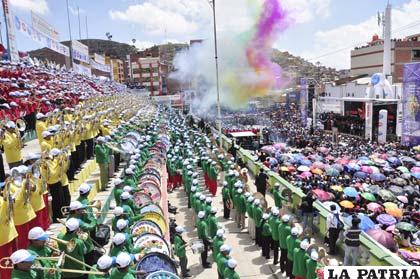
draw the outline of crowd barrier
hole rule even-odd
[[[361,243],[361,253],[358,262],[359,265],[370,266],[409,266],[409,264],[395,254],[377,242],[364,232],[363,231],[360,237]],[[297,213],[302,199],[305,195],[300,188],[294,186],[284,179],[278,174],[269,170],[261,163],[255,161],[253,155],[248,151],[241,148],[237,151],[237,156],[239,156],[247,166],[249,170],[254,176],[258,174],[260,168],[265,168],[269,177],[269,182],[271,186],[278,182],[281,186],[281,188],[288,188],[292,193],[292,203],[290,208],[293,213]],[[318,236],[322,239],[325,237],[326,231],[326,219],[329,211],[321,202],[316,201],[313,206],[318,210],[319,215],[314,222]],[[231,140],[224,135],[221,135],[221,142],[224,149],[227,150],[231,147]],[[337,243],[340,251],[343,255],[343,236],[341,235]]]

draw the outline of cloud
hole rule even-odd
[[[303,52],[300,55],[308,59],[315,58],[311,62],[319,61],[325,65],[335,67],[339,69],[346,69],[350,68],[350,52],[355,46],[364,44],[370,41],[373,34],[383,34],[377,24],[377,20],[376,15],[368,18],[363,21],[356,24],[350,24],[337,27],[329,30],[315,32],[315,43],[311,45],[311,49]],[[408,35],[413,34],[420,33],[420,25],[418,21],[418,16],[420,13],[420,1],[413,0],[400,6],[393,7],[392,14],[392,38],[402,38]]]
[[[209,6],[202,0],[182,0],[178,1],[168,0],[147,0],[140,4],[130,5],[125,11],[111,10],[108,12],[112,20],[120,20],[135,23],[141,25],[149,35],[162,35],[165,31],[169,34],[177,35],[192,34],[199,30],[200,25],[206,17],[205,16],[206,11],[208,12]]]
[[[308,22],[320,17],[326,17],[330,15],[330,8],[331,0],[284,0],[282,2],[285,8],[289,13],[290,18],[296,23],[300,23],[299,24]]]
[[[157,44],[151,41],[136,41],[134,45],[135,45],[136,48],[140,50],[144,50],[145,49],[153,46]],[[131,41],[129,42],[127,43],[131,45],[132,45],[132,41]]]
[[[46,14],[49,10],[49,8],[46,0],[10,0],[11,5],[19,9],[27,11],[34,11],[35,13],[42,14]]]

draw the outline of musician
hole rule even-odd
[[[224,272],[227,267],[227,261],[231,258],[230,255],[232,249],[229,245],[225,244],[223,244],[220,248],[220,252],[217,257],[215,261],[217,265],[218,277],[219,279],[223,279],[224,278],[223,276]]]
[[[183,278],[190,277],[189,270],[187,267],[188,263],[188,260],[186,254],[186,248],[187,244],[183,238],[182,239],[182,235],[185,231],[185,229],[181,226],[177,226],[175,229],[176,233],[174,237],[175,253],[175,254],[179,259],[180,264],[181,272]]]
[[[37,257],[49,257],[54,256],[54,252],[46,245],[49,237],[47,233],[40,227],[34,227],[29,231],[28,236],[29,242],[29,246],[27,249],[30,253]],[[48,278],[52,278],[56,279],[60,278],[59,273],[54,272],[50,273],[46,271],[39,271],[43,277]],[[42,267],[55,268],[55,263],[51,261],[47,260],[39,260]]]
[[[48,159],[48,163],[44,165],[41,169],[42,176],[47,178],[48,189],[52,198],[52,217],[53,223],[58,223],[57,219],[62,218],[61,208],[64,200],[63,191],[61,181],[61,174],[58,155],[60,154],[60,150],[56,148],[52,148],[49,154],[52,158]]]
[[[110,277],[110,271],[113,265],[113,258],[107,255],[103,255],[98,259],[97,264],[96,264],[92,267],[95,268],[99,271],[105,273],[105,275],[94,275],[90,274],[88,278],[89,279],[109,279]]]
[[[5,124],[6,130],[0,139],[0,143],[3,147],[7,162],[9,166],[9,169],[16,167],[22,164],[22,156],[21,152],[22,148],[22,141],[20,136],[20,132],[16,129],[16,125],[13,121],[9,121]]]
[[[50,152],[53,147],[53,141],[52,139],[53,135],[51,132],[47,131],[43,131],[42,134],[42,139],[43,139],[40,143],[41,152]]]
[[[27,250],[22,249],[15,251],[10,257],[10,258],[13,264],[13,269],[11,277],[13,279],[43,279],[44,277],[39,273],[32,269],[32,266],[36,257],[36,256],[32,254]]]
[[[133,254],[139,253],[143,248],[138,247],[134,247],[132,243],[132,239],[130,240],[129,241],[130,235],[126,233],[117,233],[113,236],[112,241],[112,243],[110,253],[109,251],[109,256],[113,257],[117,257],[120,253],[125,252]]]
[[[226,264],[227,266],[227,267],[224,272],[223,277],[223,278],[236,279],[240,279],[239,275],[236,273],[235,269],[237,265],[237,261],[233,259],[229,259]]]
[[[109,176],[109,157],[110,153],[109,148],[105,145],[106,141],[104,137],[101,136],[97,138],[97,143],[95,147],[95,151],[96,161],[98,163],[100,171],[101,191],[105,191],[106,188],[108,184]]]
[[[197,216],[199,220],[197,227],[198,231],[198,237],[203,241],[204,245],[204,250],[201,254],[201,256],[202,264],[203,268],[211,268],[211,264],[207,261],[208,253],[209,246],[211,245],[211,240],[208,233],[208,228],[207,224],[205,220],[205,213],[204,211],[200,211]]]
[[[125,252],[121,252],[116,258],[116,267],[112,269],[110,279],[135,279],[135,277],[130,270],[130,266],[132,262],[132,258],[131,255]]]
[[[62,243],[58,243],[60,250],[65,251],[69,255],[85,263],[85,255],[87,252],[87,248],[84,241],[80,239],[78,235],[79,229],[79,225],[80,221],[75,218],[70,218],[65,222],[66,232],[64,233],[62,232],[58,234],[57,238],[66,241],[73,243],[74,247],[73,249],[68,249],[69,247]],[[81,271],[85,270],[85,266],[70,259],[66,259],[63,268],[70,269],[76,269]],[[87,279],[87,276],[73,273],[62,273],[62,279]]]
[[[135,216],[135,212],[136,213],[140,212],[140,208],[136,205],[134,203],[132,199],[132,195],[131,195],[127,192],[123,192],[121,195],[121,201],[120,206],[124,208],[124,212],[125,210],[128,214],[128,216]]]
[[[232,202],[232,201],[229,190],[227,181],[224,181],[223,184],[222,195],[224,212],[223,216],[227,221],[230,217],[230,210]]]
[[[69,189],[69,179],[67,175],[67,172],[70,166],[70,161],[68,157],[69,156],[66,152],[65,150],[62,150],[59,159],[59,168],[60,172],[62,189],[63,195],[62,206],[69,206],[69,205],[71,201],[71,197]]]
[[[129,167],[130,168],[126,168],[124,172],[125,174],[123,178],[124,184],[132,187],[136,187],[137,185],[137,181],[134,175],[134,171]]]
[[[47,116],[40,112],[36,114],[36,120],[37,118],[35,129],[39,144],[44,140],[42,133],[47,130],[47,122],[46,124]]]
[[[88,160],[92,158],[94,153],[94,144],[93,140],[95,136],[94,132],[95,133],[93,125],[92,116],[86,116],[82,119],[85,120],[84,128],[85,130],[86,131],[84,136],[83,139],[85,143],[86,153],[86,159]]]
[[[217,212],[217,208],[215,207],[211,207],[211,209],[206,221],[207,222],[209,237],[213,239],[215,236],[218,229],[218,223],[216,215]]]

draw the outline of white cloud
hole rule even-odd
[[[109,11],[110,19],[127,21],[141,25],[147,33],[154,35],[162,35],[165,31],[169,34],[179,35],[184,34],[192,34],[199,30],[200,23],[202,22],[209,7],[207,5],[204,0],[182,0],[178,1],[170,0],[147,0],[141,4],[130,5],[125,11],[117,11],[113,10]]]
[[[25,10],[27,11],[31,11],[31,10],[39,14],[46,14],[49,10],[49,8],[46,0],[10,0],[11,5],[19,9]]]
[[[330,8],[331,0],[283,0],[282,3],[284,7],[289,13],[290,18],[296,23],[303,23],[311,21],[317,17],[326,17],[330,15]]]
[[[134,44],[136,48],[140,50],[144,50],[145,49],[153,46],[157,44],[151,41],[136,41]],[[130,42],[127,43],[131,45],[133,44],[130,40]]]
[[[329,30],[320,31],[315,34],[315,43],[310,50],[304,51],[300,55],[308,59],[316,58],[310,62],[320,61],[325,65],[335,67],[339,69],[350,68],[350,52],[356,45],[360,45],[371,40],[372,35],[376,33],[381,35],[381,31],[377,24],[377,20],[376,15],[368,18],[360,23],[340,26]],[[393,29],[392,38],[401,38],[411,34],[420,33],[420,25],[418,21],[418,16],[420,13],[420,1],[413,0],[400,6],[393,7],[392,14],[392,23]],[[324,55],[324,57],[318,57]]]

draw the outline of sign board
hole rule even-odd
[[[71,42],[72,46],[72,55],[73,59],[89,64],[90,61],[89,54],[88,46],[85,45],[76,40],[74,40]]]
[[[94,55],[94,60],[98,63],[103,65],[107,64],[105,62],[105,57],[96,53]]]
[[[70,52],[68,47],[62,44],[57,41],[52,39],[40,32],[36,30],[29,25],[24,21],[15,16],[14,18],[14,22],[17,30],[18,30],[33,40],[41,44],[41,45],[61,54],[66,56],[70,56]]]
[[[84,66],[79,64],[73,63],[73,70],[77,73],[88,76],[91,76],[91,68]]]
[[[59,32],[54,29],[49,23],[39,16],[33,12],[31,10],[32,27],[35,31],[36,30],[41,33],[53,40],[58,41],[59,41]]]
[[[2,0],[4,16],[6,21],[7,27],[7,33],[8,49],[10,60],[13,62],[18,62],[19,60],[19,55],[16,43],[15,30],[15,26],[13,23],[13,19],[11,14],[9,0]]]
[[[91,59],[90,58],[90,63],[92,68],[96,69],[103,72],[111,72],[111,68],[110,65],[101,64],[96,62],[95,60]]]
[[[404,65],[403,85],[402,106],[402,131],[401,144],[407,146],[414,146],[420,144],[420,63],[410,63]]]

